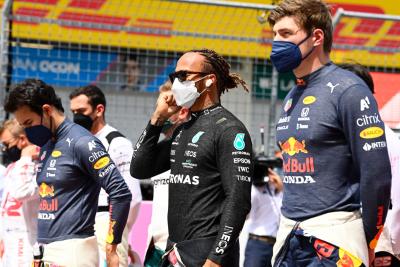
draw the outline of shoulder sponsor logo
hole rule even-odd
[[[329,88],[330,86],[331,94],[332,94],[335,88],[335,87],[339,85],[339,83],[338,83],[334,85],[333,86],[332,82],[329,82],[326,84]]]
[[[384,130],[382,128],[378,127],[370,127],[360,132],[360,137],[364,139],[372,139],[377,138],[383,135],[384,134]]]
[[[303,99],[303,104],[308,105],[309,105],[315,102],[316,101],[316,97],[314,96],[308,96]]]
[[[278,124],[285,123],[291,122],[290,121],[290,116],[285,116],[287,117],[283,117],[279,119]]]
[[[67,142],[69,147],[70,147],[71,143],[73,140],[73,138],[67,138],[66,141]]]
[[[250,159],[244,158],[233,158],[234,165],[235,164],[241,163],[244,164],[251,164],[251,163]]]
[[[369,109],[370,101],[367,95],[365,98],[360,100],[360,111],[365,111],[363,110]]]
[[[54,150],[51,155],[52,157],[56,158],[61,156],[62,154],[62,152],[58,150]]]
[[[105,155],[107,154],[102,150],[93,152],[92,153],[89,157],[88,160],[89,158],[89,162],[93,163],[95,161]]]
[[[193,144],[194,142],[194,144],[198,142],[200,138],[204,133],[203,131],[199,131],[194,137],[193,135],[192,142]]]
[[[290,184],[302,184],[315,183],[315,181],[312,176],[307,175],[305,176],[284,176],[283,183]]]
[[[240,151],[244,149],[245,147],[245,143],[244,139],[245,135],[244,133],[237,133],[233,143],[236,150],[240,150]]]
[[[308,150],[306,150],[305,140],[301,141],[301,142],[297,140],[293,137],[290,137],[288,140],[283,143],[281,142],[279,142],[280,147],[282,151],[282,154],[286,153],[287,154],[291,156],[292,156],[301,152],[304,153],[308,153]]]
[[[88,147],[89,151],[92,151],[95,147],[96,149],[96,145],[95,140],[93,140],[88,143]]]
[[[247,182],[251,182],[251,177],[242,175],[236,175],[238,181]]]
[[[111,164],[104,169],[99,172],[98,176],[101,178],[105,177],[108,174],[113,170],[116,168],[115,164]]]
[[[103,168],[109,164],[110,162],[110,158],[107,156],[100,158],[94,165],[94,169],[98,170]]]
[[[384,141],[380,141],[382,142],[365,143],[363,147],[364,152],[365,151],[378,150],[386,147],[386,142]]]
[[[245,172],[245,173],[249,173],[250,171],[250,167],[248,166],[238,166],[238,171],[242,173]]]
[[[379,115],[376,113],[373,115],[369,115],[371,116],[365,115],[364,114],[361,118],[357,118],[356,122],[357,124],[357,126],[361,127],[376,123],[380,123],[382,121],[379,119]]]
[[[291,97],[286,103],[284,107],[284,111],[286,112],[292,107],[292,103],[293,101]]]
[[[250,156],[250,153],[246,151],[234,151],[233,150],[232,155],[236,156],[239,155]]]

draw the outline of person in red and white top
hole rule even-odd
[[[37,147],[29,142],[23,129],[16,120],[7,120],[3,124],[0,130],[0,140],[3,146],[3,150],[12,162],[7,167],[4,179],[4,189],[1,202],[1,238],[0,255],[3,266],[12,267],[26,267],[31,266],[33,257],[32,247],[36,241],[37,233],[37,216],[39,204],[38,190],[35,179],[36,177],[36,161],[39,151]]]

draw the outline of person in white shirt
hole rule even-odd
[[[251,194],[251,203],[252,207],[246,222],[249,235],[249,237],[246,245],[244,267],[270,267],[273,253],[273,246],[276,240],[276,236],[279,226],[281,212],[283,183],[278,173],[278,169],[275,171],[269,168],[266,179],[256,179],[254,176]],[[255,166],[255,176],[257,172]]]
[[[159,266],[161,258],[165,252],[168,236],[168,223],[167,219],[168,211],[168,199],[169,195],[168,193],[169,187],[168,187],[170,172],[169,170],[151,178],[154,188],[153,192],[152,215],[150,224],[148,230],[148,245],[144,263],[145,267],[152,267]],[[175,129],[180,125],[188,120],[190,115],[189,109],[182,107],[181,109],[170,117],[164,125],[162,131],[166,139],[171,138]],[[171,90],[172,83],[168,81],[159,87],[160,93],[167,92]]]
[[[74,116],[74,122],[84,127],[97,137],[102,143],[119,170],[130,190],[132,194],[131,206],[126,227],[123,236],[122,242],[117,249],[120,261],[120,267],[124,267],[128,266],[129,257],[128,253],[130,249],[128,241],[129,234],[137,217],[142,199],[139,181],[130,175],[130,164],[133,152],[133,148],[132,143],[117,130],[105,122],[106,100],[104,93],[95,85],[91,85],[75,89],[70,95],[70,108]],[[99,198],[99,204],[96,219],[95,229],[100,253],[100,263],[102,264],[106,261],[105,254],[106,237],[108,232],[109,212],[108,196],[105,191],[101,190]],[[131,262],[134,260],[130,257]]]
[[[0,219],[2,234],[1,248],[0,254],[3,266],[12,267],[30,267],[33,259],[33,245],[35,244],[37,235],[37,216],[39,204],[39,199],[38,190],[36,182],[36,170],[37,164],[36,160],[38,156],[39,150],[36,146],[31,144],[28,140],[23,129],[15,119],[5,121],[0,130],[0,140],[2,144],[2,148],[11,162],[7,167],[4,180],[4,190],[1,202],[1,214]]]

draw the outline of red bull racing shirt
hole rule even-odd
[[[110,227],[106,242],[116,244],[120,243],[123,230],[125,226],[130,207],[131,194],[125,182],[107,153],[100,141],[83,128],[67,119],[58,127],[54,140],[49,141],[41,150],[37,178],[40,200],[38,219],[38,242],[45,243],[75,238],[84,238],[94,235],[94,224],[100,188],[104,188],[110,199]]]
[[[284,216],[293,220],[300,221],[329,212],[338,211],[353,211],[362,208],[364,229],[370,248],[374,248],[386,216],[390,195],[391,174],[385,136],[384,125],[378,111],[376,101],[365,83],[353,74],[330,63],[303,79],[303,83],[294,87],[285,98],[282,111],[277,126],[277,140],[282,152],[284,163],[283,167],[284,173],[284,193],[282,211]]]

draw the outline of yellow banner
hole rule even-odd
[[[270,50],[271,31],[267,24],[260,24],[263,10],[246,9],[171,2],[164,0],[22,0],[13,2],[13,37],[18,38],[67,43],[171,51],[185,51],[190,49],[208,47],[226,55],[247,57],[268,58]],[[335,32],[334,43],[342,49],[335,49],[332,55],[333,61],[355,60],[362,64],[374,66],[400,67],[400,53],[394,53],[390,49],[400,47],[400,22],[342,18]],[[330,2],[334,12],[339,6],[347,10],[385,14],[400,15],[400,5],[396,4],[397,0],[384,1],[366,0],[335,0]],[[378,47],[379,51],[374,52],[353,48],[354,44],[361,48]],[[272,4],[264,0],[254,0],[250,3]]]

